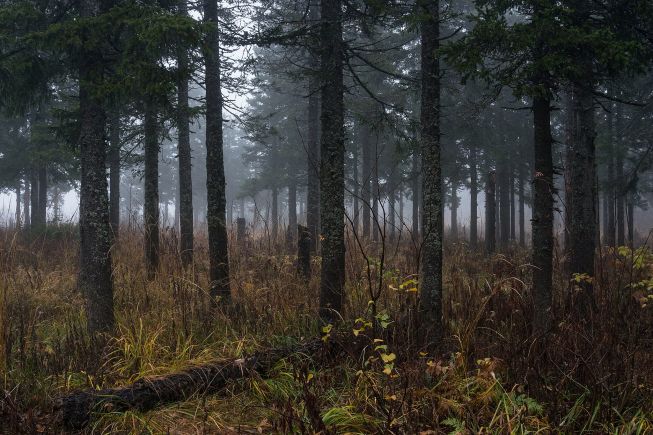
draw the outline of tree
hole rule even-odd
[[[215,302],[217,297],[226,302],[230,302],[231,296],[229,274],[228,241],[226,223],[226,204],[225,181],[223,150],[223,123],[222,115],[223,103],[220,72],[220,49],[218,25],[218,9],[217,0],[204,0],[204,20],[211,28],[207,31],[206,40],[207,50],[205,54],[206,119],[207,218],[209,242],[209,262],[210,293]]]
[[[443,227],[442,204],[442,185],[440,167],[440,127],[439,123],[440,99],[440,74],[438,53],[439,45],[439,0],[418,0],[420,18],[421,58],[422,73],[421,106],[421,153],[423,209],[422,249],[420,283],[421,325],[427,338],[438,340],[442,333],[442,245]]]
[[[321,243],[322,263],[320,289],[320,315],[324,322],[329,323],[333,322],[342,308],[343,293],[345,278],[344,202],[344,156],[345,152],[344,135],[343,80],[342,0],[321,0],[321,45],[320,49],[321,85],[321,123],[320,204]]]

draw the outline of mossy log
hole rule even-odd
[[[303,354],[315,357],[319,355],[328,359],[333,359],[343,350],[337,339],[328,340],[326,346],[323,340],[317,339],[303,344],[259,352],[247,357],[228,361],[222,361],[195,366],[173,374],[142,379],[129,386],[99,390],[86,390],[73,393],[63,398],[59,404],[62,423],[67,429],[83,429],[90,421],[93,414],[107,412],[122,412],[130,410],[145,412],[166,404],[186,400],[199,395],[215,394],[226,387],[229,381],[245,378],[255,373],[265,378],[277,362],[294,354]]]

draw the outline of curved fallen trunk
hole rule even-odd
[[[318,339],[308,343],[291,347],[260,352],[248,357],[225,362],[218,362],[191,367],[182,371],[168,375],[142,379],[129,386],[99,390],[89,390],[74,393],[63,398],[61,404],[61,418],[65,427],[71,429],[80,429],[86,426],[94,413],[111,412],[120,412],[130,410],[145,412],[165,404],[189,399],[197,395],[213,394],[218,392],[226,386],[229,381],[245,378],[254,372],[265,377],[278,361],[296,353],[314,355],[321,351],[325,351],[330,354],[337,348],[334,341],[330,341],[330,345],[324,347],[324,342]]]

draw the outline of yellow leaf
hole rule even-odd
[[[389,353],[391,354],[381,354],[381,359],[382,359],[384,363],[389,363],[395,360],[396,359],[396,355],[393,353]]]

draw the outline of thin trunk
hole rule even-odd
[[[101,80],[103,68],[102,55],[98,50],[86,50],[82,48],[83,53],[80,57],[79,71],[80,155],[80,173],[81,177],[80,192],[80,268],[78,285],[86,300],[87,328],[92,335],[113,329],[114,323],[113,298],[113,282],[111,262],[111,230],[110,226],[106,172],[106,149],[104,140],[105,120],[105,113],[93,90],[95,86],[102,85]],[[97,0],[81,0],[81,17],[89,17],[97,15],[99,8]],[[82,32],[80,47],[87,47],[84,43],[88,36]]]
[[[339,318],[338,312],[342,311],[343,293],[345,277],[344,208],[344,117],[343,90],[342,0],[321,0],[321,76],[322,80],[321,95],[322,110],[321,115],[321,191],[320,218],[322,237],[322,262],[320,292],[320,316],[324,322],[331,323]]]
[[[533,269],[534,331],[543,332],[548,330],[551,320],[553,249],[553,195],[554,191],[553,176],[552,145],[551,128],[550,124],[551,116],[550,102],[547,98],[535,97],[533,103],[534,143],[534,161],[533,196],[532,241],[533,251],[532,255]]]
[[[497,176],[498,180],[499,196],[499,212],[500,234],[500,246],[502,250],[506,249],[509,243],[510,235],[510,198],[509,189],[510,185],[508,165],[506,161],[501,161],[498,166]]]
[[[276,187],[271,190],[272,201],[271,214],[272,227],[271,238],[273,246],[277,243],[278,239],[279,216],[278,209],[278,197],[279,195],[278,190]]]
[[[292,180],[289,184],[288,189],[288,218],[287,239],[287,243],[289,248],[293,247],[295,243],[297,235],[297,221],[298,223],[297,214],[297,186],[296,181]]]
[[[218,23],[218,7],[217,0],[204,0],[204,21],[212,26],[207,35],[207,51],[205,55],[206,117],[206,141],[207,205],[208,246],[210,264],[209,268],[210,294],[215,303],[218,297],[228,303],[231,298],[229,275],[228,242],[225,218],[226,206],[226,191],[223,150],[223,134],[222,115],[223,101],[221,89],[220,64],[220,53]]]
[[[306,219],[308,231],[310,235],[310,249],[312,253],[316,253],[318,248],[320,229],[320,154],[319,131],[320,126],[319,111],[319,97],[320,85],[317,73],[319,68],[318,59],[316,53],[311,53],[310,65],[313,73],[309,75],[308,86],[309,95],[308,103],[307,174],[307,202]],[[309,12],[311,22],[316,24],[319,19],[319,11],[317,5],[312,5]]]
[[[194,228],[193,215],[192,156],[190,140],[188,92],[189,88],[188,81],[185,76],[188,72],[188,61],[186,52],[181,51],[178,56],[178,66],[180,71],[184,76],[177,82],[177,100],[178,104],[177,111],[178,151],[178,173],[179,177],[178,194],[178,206],[175,213],[179,218],[180,244],[180,250],[182,265],[187,268],[193,261],[194,242],[193,237]],[[182,16],[187,16],[187,7],[186,0],[180,0],[178,13]]]
[[[120,213],[120,123],[118,114],[114,112],[111,116],[109,130],[109,150],[107,158],[109,162],[109,194],[110,222],[114,239],[118,236],[119,231]]]
[[[420,110],[421,136],[423,215],[423,237],[421,261],[420,292],[420,323],[424,331],[423,336],[428,340],[438,342],[443,333],[442,328],[442,253],[443,231],[442,193],[440,139],[440,71],[438,54],[439,44],[439,0],[419,0],[418,5],[423,18],[420,24],[421,54],[421,106]]]
[[[616,193],[616,199],[615,203],[616,211],[616,219],[617,245],[622,247],[625,243],[625,236],[624,232],[625,222],[625,210],[624,155],[622,144],[623,128],[623,120],[622,105],[616,102],[615,125],[615,144],[616,148],[615,157],[615,180],[614,184]]]
[[[526,246],[525,221],[525,187],[526,177],[524,173],[525,166],[523,162],[519,164],[519,168],[518,172],[519,176],[519,190],[518,194],[519,208],[519,244],[522,248]]]
[[[516,240],[516,224],[515,219],[516,215],[515,204],[515,190],[514,169],[511,163],[510,165],[509,172],[509,187],[510,219],[510,240]]]
[[[380,238],[380,233],[382,229],[385,232],[385,216],[383,216],[383,223],[380,219],[380,198],[379,165],[379,137],[376,135],[373,148],[374,150],[372,165],[373,165],[372,170],[372,239],[374,242],[378,242]]]
[[[628,246],[633,247],[634,239],[634,196],[632,192],[629,192],[627,198],[627,236]]]
[[[469,163],[470,167],[470,248],[475,249],[477,245],[478,233],[478,180],[476,154],[476,146],[472,145],[470,149]]]
[[[496,173],[492,171],[488,173],[485,189],[485,249],[487,254],[490,255],[494,253],[496,249],[496,205],[495,201],[496,189]]]
[[[569,248],[570,242],[571,225],[573,210],[572,177],[573,143],[573,128],[572,128],[574,116],[574,99],[573,88],[566,93],[565,101],[566,123],[566,140],[565,159],[564,178],[565,200],[565,209],[564,218],[565,222],[564,235],[564,244],[566,252]]]
[[[571,155],[571,190],[573,207],[571,217],[568,253],[570,274],[579,274],[583,277],[594,277],[595,237],[596,233],[595,182],[595,131],[592,89],[588,87],[591,82],[591,63],[586,60],[581,60],[581,66],[587,73],[588,78],[582,86],[574,84],[573,122],[571,127],[573,132],[573,151]],[[591,280],[583,278],[578,286],[581,290],[574,293],[575,304],[578,308],[574,311],[585,320],[594,308],[593,290]]]
[[[20,179],[16,185],[15,191],[16,195],[16,208],[15,215],[16,229],[20,229],[21,227],[21,184]]]
[[[30,185],[31,193],[30,191],[31,211],[31,223],[30,228],[33,229],[38,228],[40,224],[39,217],[40,219],[39,202],[39,185],[38,172],[36,168],[32,167],[30,170]]]
[[[363,204],[362,221],[362,235],[365,240],[369,240],[371,234],[370,219],[371,221],[372,196],[371,192],[372,168],[372,152],[371,135],[369,127],[364,124],[361,127],[362,162],[362,200]]]
[[[416,149],[413,153],[412,162],[412,230],[414,241],[419,241],[420,208],[419,206],[421,193],[420,194],[419,161],[418,152]]]
[[[353,230],[356,234],[358,232],[359,222],[359,203],[360,189],[358,169],[358,148],[356,143],[354,143],[353,156],[353,160],[352,164],[353,168],[353,217],[352,222]]]
[[[24,228],[30,228],[31,226],[30,206],[31,200],[30,189],[30,185],[29,180],[25,179],[24,182],[25,187],[24,192],[23,198],[24,220],[23,222]]]
[[[458,201],[457,191],[458,189],[457,180],[453,179],[451,181],[451,210],[450,208],[451,215],[451,234],[452,240],[457,241],[458,237]]]
[[[604,199],[606,207],[606,217],[604,235],[606,246],[614,247],[616,242],[615,235],[616,231],[615,212],[615,161],[614,163],[615,152],[614,117],[612,113],[614,106],[613,104],[611,110],[607,115],[608,132],[607,169],[607,176],[606,191],[604,195]]]
[[[47,193],[48,189],[47,176],[47,167],[45,163],[40,163],[38,170],[38,211],[39,213],[38,222],[41,227],[45,227],[47,224]]]
[[[144,140],[145,155],[144,159],[145,163],[144,178],[144,215],[145,237],[145,259],[147,275],[148,280],[154,280],[159,266],[159,196],[158,181],[159,173],[158,169],[159,161],[158,157],[159,152],[157,116],[157,112],[152,102],[147,102],[145,107],[144,122],[145,139]]]

